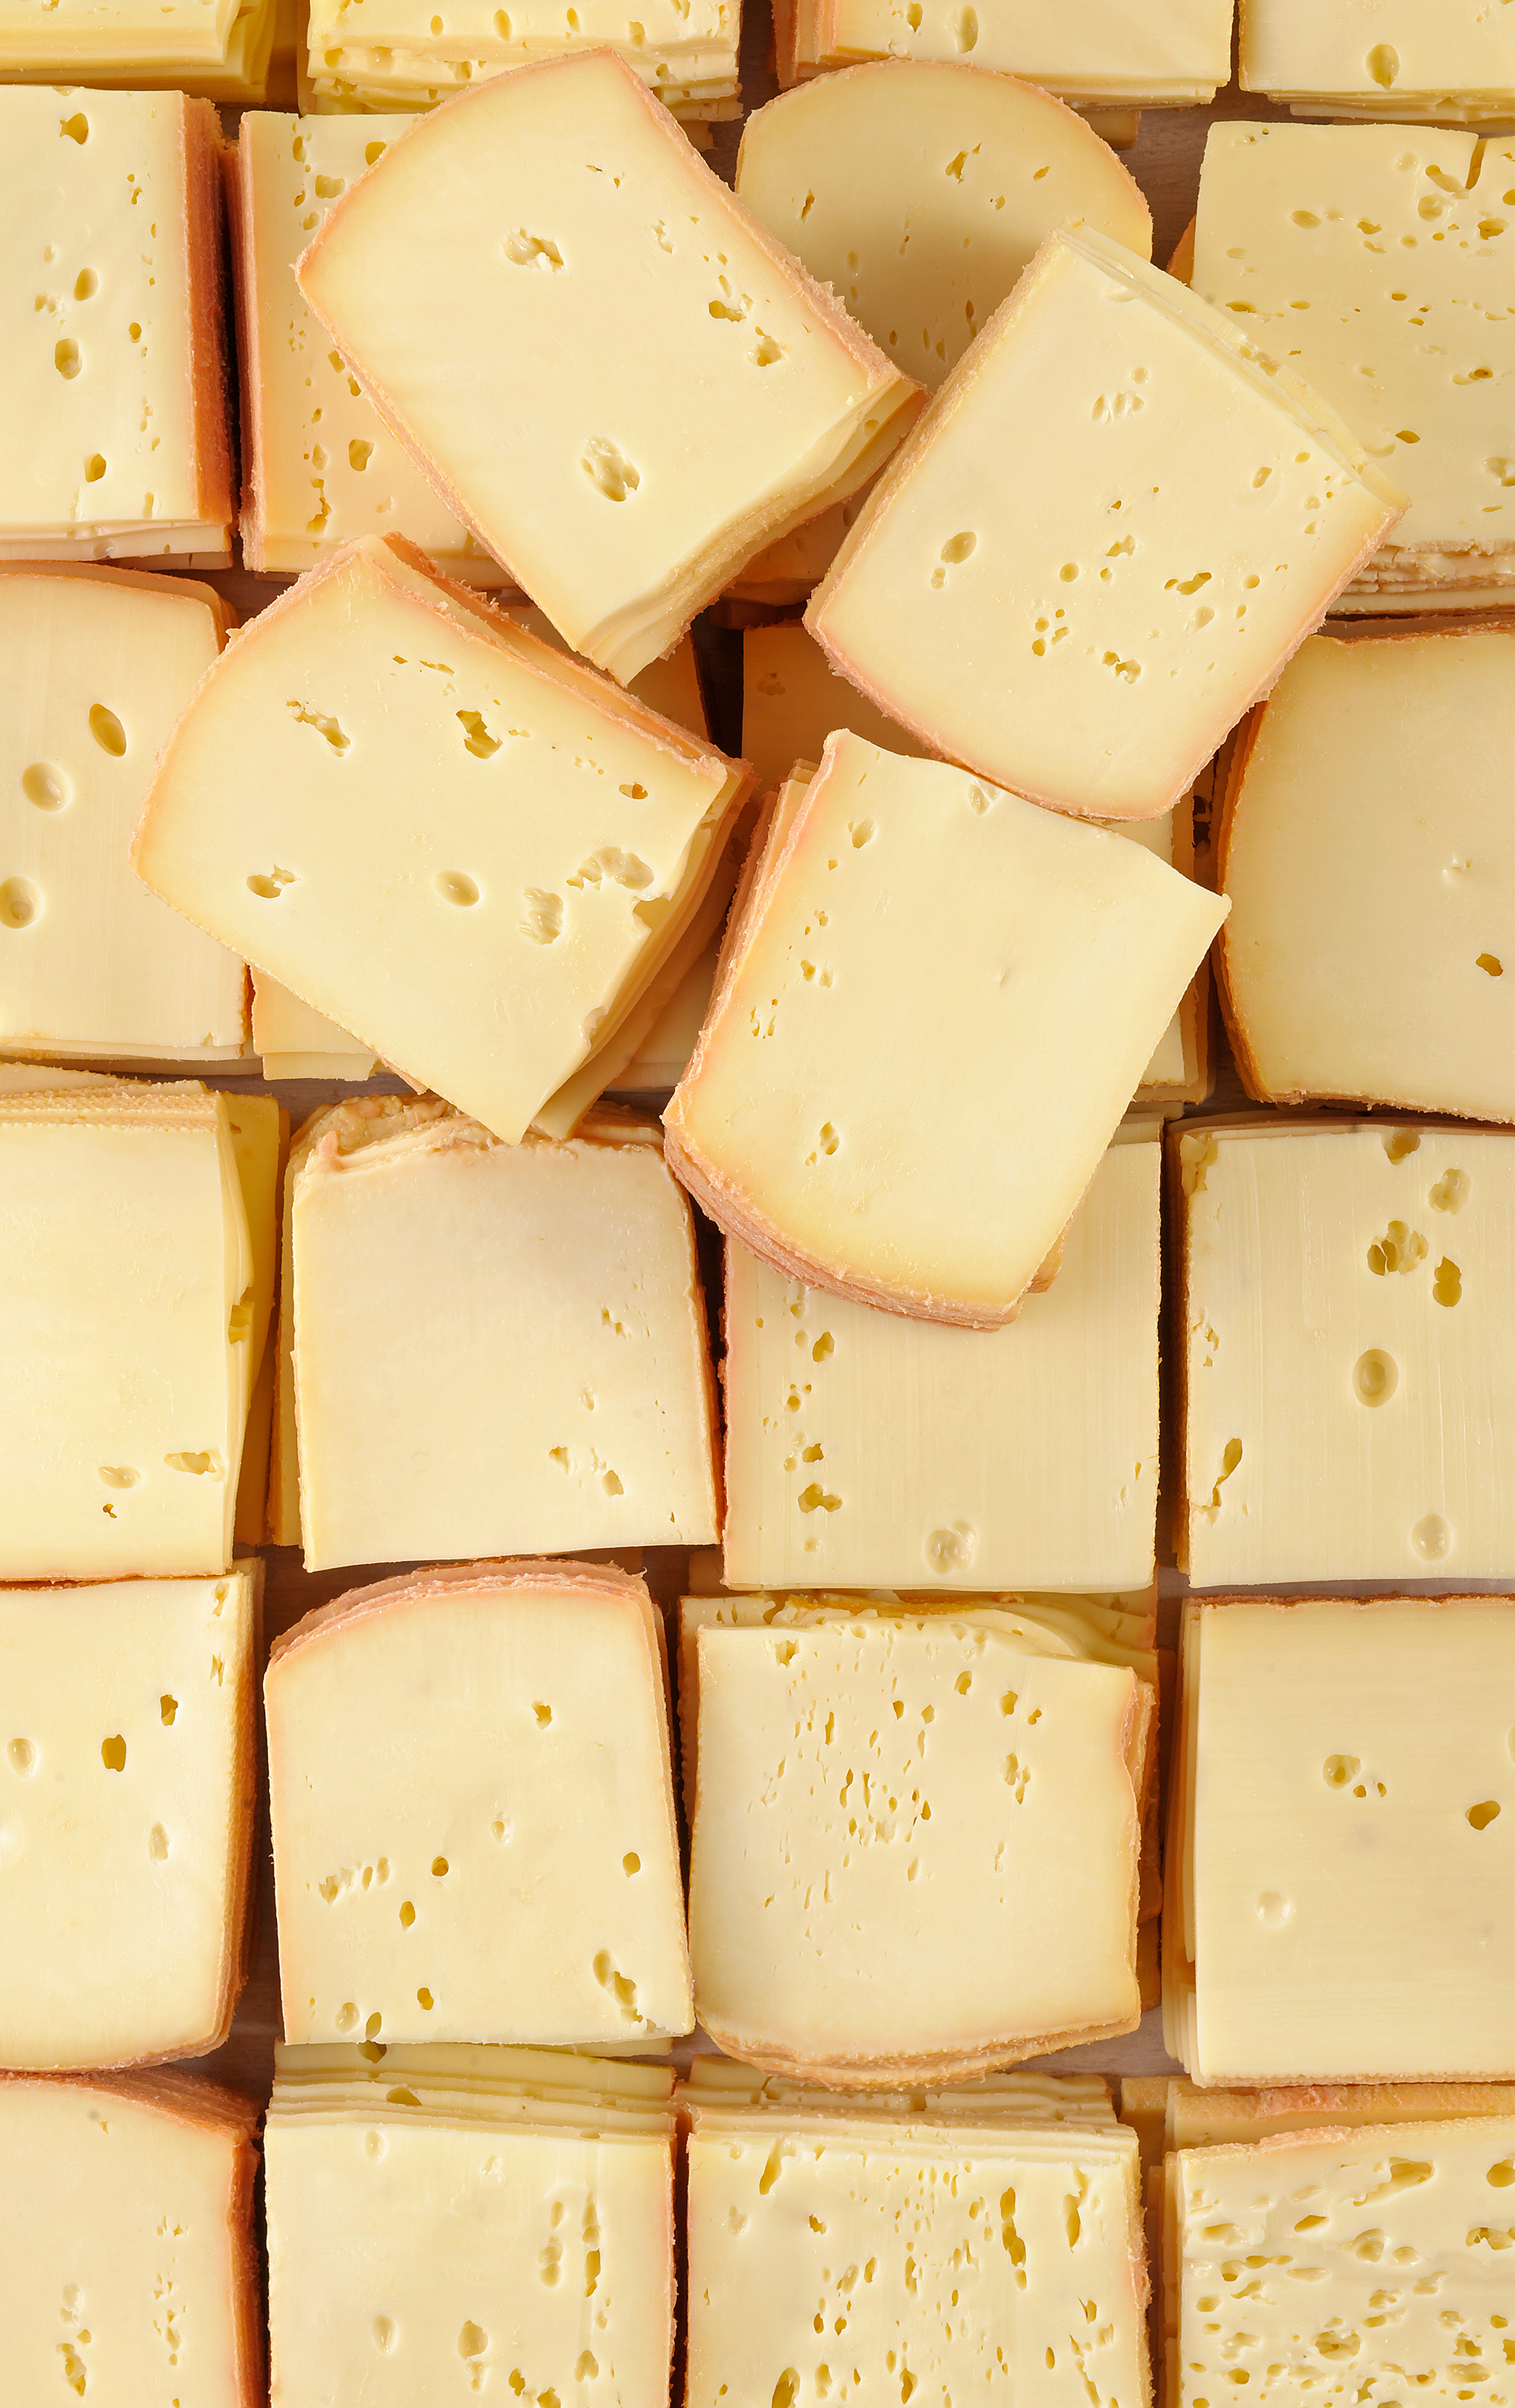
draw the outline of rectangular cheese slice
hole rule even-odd
[[[725,1571],[732,1584],[960,1589],[1136,1587],[1152,1575],[1158,1469],[1159,1145],[1151,1138],[1107,1153],[1069,1228],[1057,1278],[1008,1328],[983,1332],[911,1320],[804,1287],[736,1242],[727,1247],[725,1301]]]
[[[436,576],[405,538],[366,538],[337,553],[257,618],[207,681],[161,760],[132,855],[148,884],[335,1023],[513,1141],[607,1038],[682,936],[714,874],[749,773]]]
[[[7,1726],[0,1841],[8,1941],[0,1963],[0,2059],[7,2067],[60,2070],[202,2055],[225,2041],[246,1970],[244,1949],[256,1799],[256,1696],[261,1567],[253,1564],[217,1579],[106,1582],[78,1587],[0,1589],[0,1686]]]
[[[1183,1199],[1183,1502],[1179,1527],[1192,1582],[1202,1587],[1299,1581],[1503,1578],[1515,1551],[1515,1498],[1508,1471],[1515,1437],[1515,1369],[1501,1335],[1515,1291],[1515,1140],[1504,1133],[1372,1124],[1259,1122],[1187,1130],[1178,1141]]]
[[[975,67],[1007,70],[1069,101],[1205,106],[1229,76],[1232,0],[1165,0],[1160,7],[1135,11],[1120,0],[1071,0],[1071,5],[1051,11],[1033,0],[999,0],[992,10],[967,16],[937,0],[916,21],[902,0],[831,0],[814,9],[816,51],[829,64],[884,55],[972,63]]]
[[[1497,902],[1510,829],[1502,765],[1515,738],[1515,645],[1509,626],[1307,642],[1236,745],[1228,763],[1218,838],[1218,877],[1233,906],[1220,942],[1221,989],[1236,1063],[1250,1095],[1278,1104],[1339,1097],[1505,1122],[1515,1120],[1515,1028],[1503,982],[1506,923]],[[1389,931],[1397,970],[1386,989],[1379,978]]]
[[[182,2408],[258,2408],[264,2398],[261,2286],[253,2221],[259,2102],[188,2074],[78,2080],[0,2076],[0,2160],[19,2202],[0,2261],[0,2309],[7,2394],[19,2403],[82,2399],[132,2403],[177,2400]]]
[[[1515,142],[1385,125],[1321,127],[1227,124],[1211,128],[1200,183],[1193,280],[1193,291],[1229,313],[1259,350],[1284,363],[1346,419],[1365,451],[1406,496],[1405,513],[1360,581],[1370,592],[1413,578],[1418,591],[1515,582],[1515,474],[1500,395],[1515,368],[1515,325],[1507,309],[1498,257],[1515,172]],[[1501,36],[1515,59],[1515,27]]]
[[[294,1182],[292,1215],[294,1381],[298,1410],[300,1504],[307,1567],[622,1544],[707,1543],[717,1533],[711,1381],[691,1214],[647,1126],[607,1112],[582,1139],[507,1148],[456,1115],[434,1120],[422,1108],[354,1153],[333,1127],[314,1145]]]
[[[690,1900],[695,2005],[701,2025],[727,2053],[768,2070],[819,2072],[834,2087],[867,2086],[884,2077],[957,2076],[1136,2026],[1140,2013],[1134,1959],[1141,1792],[1153,1693],[1128,1670],[1027,1654],[1010,1634],[964,1616],[900,1622],[836,1613],[792,1629],[707,1627],[699,1634],[699,1742]]]
[[[0,1362],[0,1571],[9,1581],[217,1571],[228,1569],[240,1450],[251,1380],[254,1265],[225,1101],[188,1082],[181,1088],[107,1088],[80,1095],[0,1093],[0,1258],[6,1263],[9,1340]]]
[[[108,1059],[236,1060],[247,1046],[247,978],[243,961],[164,906],[132,872],[127,853],[158,753],[224,640],[223,607],[207,587],[99,567],[76,571],[62,567],[0,571],[0,836],[6,874],[0,883],[0,1051],[40,1054],[62,1050]]]
[[[1057,231],[948,380],[930,415],[880,480],[808,610],[807,623],[843,673],[935,750],[1053,808],[1101,818],[1155,817],[1178,802],[1223,738],[1394,524],[1402,498],[1328,407],[1251,346],[1233,320],[1094,231]]]
[[[0,347],[10,365],[0,404],[0,558],[171,558],[187,565],[229,566],[232,508],[221,256],[220,131],[212,104],[170,93],[55,91],[0,86],[0,172],[8,198],[0,242]]]
[[[449,111],[421,119],[342,199],[300,262],[300,287],[368,393],[484,543],[511,569],[572,646],[624,681],[663,652],[751,552],[863,482],[898,441],[923,398],[709,172],[629,67],[603,52],[522,67],[460,96]]]
[[[806,1284],[909,1315],[993,1329],[1011,1320],[1060,1240],[1226,907],[1138,847],[1045,810],[938,763],[900,758],[842,730],[828,738],[822,768],[775,825],[748,909],[735,926],[702,1039],[665,1118],[673,1167],[725,1232]]]
[[[1240,0],[1240,88],[1297,103],[1330,101],[1356,106],[1368,115],[1384,118],[1400,112],[1440,119],[1463,109],[1508,119],[1515,114],[1515,31],[1502,10],[1479,0]]]

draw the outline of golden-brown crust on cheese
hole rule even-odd
[[[645,1607],[650,1616],[654,1611],[645,1581],[614,1566],[555,1557],[487,1559],[436,1567],[392,1576],[311,1610],[275,1641],[269,1656],[269,1673],[285,1657],[316,1641],[338,1635],[344,1629],[397,1604],[420,1602],[429,1598],[508,1594],[512,1589],[561,1595],[565,1598],[577,1595]]]
[[[233,527],[236,515],[234,494],[229,348],[225,322],[223,270],[225,208],[222,164],[222,142],[218,113],[212,101],[175,95],[179,99],[183,186],[194,487],[199,519]]]

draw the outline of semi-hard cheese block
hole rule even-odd
[[[1199,189],[1193,289],[1229,313],[1256,347],[1305,380],[1348,422],[1365,451],[1407,497],[1403,516],[1342,599],[1367,609],[1379,598],[1454,602],[1515,583],[1515,476],[1502,396],[1515,369],[1515,325],[1507,309],[1499,257],[1515,175],[1515,142],[1390,125],[1318,127],[1229,123],[1210,129]],[[1501,36],[1515,55],[1515,26]]]
[[[0,232],[0,350],[8,364],[0,412],[0,559],[171,558],[185,566],[229,566],[233,507],[220,250],[222,217],[219,123],[211,102],[173,93],[67,92],[0,86],[0,188],[7,197]]]
[[[8,1731],[0,1768],[0,1880],[8,1933],[0,1966],[0,2066],[64,2070],[202,2055],[224,2041],[246,1969],[244,1946],[255,1808],[258,1567],[244,1566],[217,1580],[152,1580],[0,1591],[0,1690]]]
[[[950,2078],[1136,2026],[1140,2013],[1135,1961],[1140,1808],[1153,1692],[1128,1669],[1029,1654],[1009,1631],[964,1616],[903,1618],[830,1613],[796,1627],[705,1627],[698,1636],[699,1727],[689,1914],[698,2020],[726,2053],[765,2069],[810,2072],[837,2087],[867,2087],[886,2076]]]
[[[806,622],[844,673],[934,750],[1054,808],[1101,818],[1156,816],[1178,802],[1223,738],[1394,524],[1402,497],[1325,403],[1255,351],[1232,318],[1087,227],[1056,232],[946,382],[934,408],[879,480],[808,609]]]
[[[739,196],[819,281],[834,288],[883,351],[933,392],[1008,294],[1049,232],[1066,221],[1090,223],[1143,258],[1151,256],[1151,221],[1147,202],[1132,178],[1088,126],[1050,94],[1006,74],[926,59],[879,61],[816,79],[759,109],[744,125],[735,183]]]
[[[1515,1551],[1515,1367],[1502,1335],[1515,1300],[1515,1138],[1503,1133],[1388,1125],[1256,1120],[1238,1126],[1189,1127],[1177,1142],[1182,1191],[1183,1499],[1176,1531],[1191,1579],[1199,1587],[1333,1579],[1502,1578]]]
[[[1344,1098],[1515,1122],[1515,981],[1505,989],[1505,954],[1515,973],[1515,935],[1503,896],[1510,833],[1506,762],[1515,742],[1515,633],[1507,625],[1478,629],[1308,641],[1234,748],[1224,785],[1218,842],[1218,878],[1233,907],[1219,945],[1220,982],[1236,1060],[1250,1095],[1270,1103]],[[1383,982],[1386,950],[1395,974]]]
[[[1183,1632],[1183,1704],[1170,1805],[1164,1960],[1166,2044],[1199,2084],[1485,2080],[1515,2076],[1515,2039],[1508,2014],[1515,1946],[1501,1901],[1508,1893],[1507,1809],[1515,1810],[1508,1705],[1515,1667],[1515,1603],[1502,1597],[1354,1599],[1232,1599],[1187,1606]]]
[[[1491,120],[1508,125],[1515,116],[1515,31],[1502,7],[1490,7],[1484,0],[1240,0],[1240,87],[1290,102],[1296,114],[1477,122]]]
[[[300,287],[361,382],[475,533],[514,573],[572,646],[624,681],[662,653],[752,552],[858,486],[896,445],[923,397],[707,168],[630,67],[601,51],[522,67],[459,96],[451,108],[419,120],[335,208],[299,264]]]
[[[473,1123],[417,1105],[369,1133],[334,1125],[313,1143],[294,1182],[291,1212],[293,1370],[298,1416],[300,1504],[307,1567],[646,1543],[707,1543],[717,1533],[711,1381],[691,1214],[648,1125],[607,1111],[579,1140],[504,1147]]]
[[[0,2360],[7,2400],[30,2404],[79,2399],[128,2404],[177,2401],[180,2408],[258,2408],[264,2397],[258,2255],[253,2230],[259,2101],[185,2073],[77,2080],[0,2077],[0,2163],[16,2205],[0,2258]]]
[[[945,765],[890,754],[844,730],[828,738],[821,772],[780,810],[744,909],[740,896],[709,1018],[665,1120],[675,1170],[728,1234],[806,1284],[909,1315],[993,1329],[1010,1320],[1053,1253],[1226,907],[1124,838],[1057,816]]]
[[[671,959],[704,901],[750,780],[748,772],[438,576],[405,538],[368,537],[342,550],[257,618],[207,678],[161,759],[132,855],[147,883],[329,1019],[513,1141],[561,1088],[584,1073]],[[589,1075],[579,1113],[605,1082]]]
[[[607,1567],[518,1561],[399,1577],[314,1611],[276,1644],[265,1685],[281,1985],[289,2040],[659,2044],[693,2026],[660,1624],[642,1582]]]
[[[257,105],[264,102],[275,68],[274,55],[284,8],[279,0],[6,0],[0,10],[0,69],[7,81],[51,85],[58,91],[79,84],[133,91],[183,91],[222,105]]]
[[[132,872],[127,853],[158,752],[223,643],[227,624],[220,597],[201,584],[104,567],[0,569],[0,1052],[193,1062],[236,1059],[247,1045],[247,975],[241,960],[164,906]]]
[[[736,1242],[727,1246],[725,1297],[725,1571],[733,1585],[981,1589],[1132,1589],[1152,1577],[1158,1469],[1159,1146],[1152,1134],[1143,1142],[1116,1144],[1102,1159],[1069,1228],[1057,1278],[1005,1330],[965,1330],[910,1319],[808,1289]]]
[[[0,1357],[0,1570],[8,1581],[222,1571],[229,1566],[239,1457],[253,1369],[254,1263],[226,1101],[190,1082],[170,1088],[110,1084],[98,1090],[0,1092],[0,1260],[5,1263],[8,1340]]]

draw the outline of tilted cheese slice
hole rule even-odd
[[[713,876],[750,774],[438,577],[405,539],[368,538],[339,552],[253,622],[207,679],[162,756],[132,855],[146,882],[323,1014],[513,1141],[614,1028],[683,935]]]
[[[917,19],[903,0],[818,0],[814,7],[816,54],[829,64],[887,54],[920,60],[970,60],[979,67],[1007,70],[1069,100],[1137,105],[1205,105],[1228,79],[1232,0],[1168,0],[1161,9],[1134,11],[1118,0],[1077,0],[1051,11],[1036,0],[1000,0],[981,12],[932,0]]]
[[[304,2095],[307,2084],[342,2080],[358,2095],[421,2077],[440,2087],[466,2087],[472,2097],[491,2092],[529,2101],[587,2099],[597,2114],[607,2104],[651,2114],[670,2101],[677,2077],[672,2065],[619,2061],[601,2048],[578,2050],[544,2049],[466,2042],[296,2044],[275,2042],[277,2103],[281,2113]]]
[[[7,2386],[18,2402],[98,2397],[124,2402],[176,2397],[185,2408],[257,2408],[264,2398],[261,2289],[253,2221],[259,2102],[191,2075],[164,2071],[150,2075],[68,2080],[0,2075],[0,2157],[24,2207],[0,2257],[0,2315],[5,2333]]]
[[[253,1051],[261,1057],[265,1080],[317,1078],[335,1082],[362,1082],[372,1077],[379,1066],[377,1054],[272,979],[263,975],[252,980],[251,1028]]]
[[[1246,1126],[1189,1127],[1179,1141],[1184,1200],[1184,1501],[1176,1526],[1193,1582],[1201,1586],[1331,1580],[1503,1578],[1515,1553],[1515,1495],[1508,1471],[1515,1437],[1515,1368],[1501,1335],[1515,1300],[1515,1137],[1507,1133],[1330,1121],[1316,1125],[1254,1119]]]
[[[1507,119],[1515,113],[1515,26],[1480,0],[1437,0],[1429,7],[1400,0],[1240,0],[1240,88],[1292,101],[1356,101],[1371,115],[1383,117],[1418,100],[1424,115],[1441,117],[1451,103],[1476,103]]]
[[[58,2070],[202,2055],[225,2040],[243,1979],[256,1785],[256,1694],[261,1565],[211,1580],[150,1580],[0,1591],[0,1690],[6,1698],[7,1799],[0,1833],[8,1943],[0,1966],[0,2058],[7,2067]]]
[[[893,2079],[952,2078],[1095,2036],[1134,2028],[1139,2017],[1135,1953],[1139,1807],[1153,1693],[1128,1670],[1028,1654],[1010,1634],[965,1616],[907,1622],[831,1614],[813,1627],[703,1629],[699,1635],[699,1742],[689,1926],[699,2021],[726,2052],[766,2070],[822,2074],[831,2086],[866,2088]]]
[[[833,287],[886,355],[934,392],[1009,292],[1049,232],[1065,222],[1089,223],[1144,258],[1151,255],[1151,216],[1138,186],[1090,128],[1050,93],[1009,76],[923,58],[880,61],[819,79],[757,110],[744,124],[735,182],[738,195],[821,283]]]
[[[707,1011],[721,949],[715,942],[695,960],[642,1039],[636,1054],[611,1082],[611,1094],[639,1093],[674,1086],[688,1064]]]
[[[624,681],[664,652],[751,552],[862,483],[896,444],[922,398],[713,176],[629,67],[604,51],[513,70],[417,122],[335,208],[298,266],[302,290],[364,385],[466,523],[512,570],[573,647]]]
[[[233,512],[220,258],[220,131],[212,104],[171,93],[60,91],[0,87],[0,150],[13,203],[0,242],[0,345],[10,366],[0,408],[0,559],[171,557],[188,565],[228,566]]]
[[[909,1315],[993,1329],[1010,1320],[1060,1240],[1226,907],[1137,846],[1046,811],[938,763],[902,759],[841,730],[828,738],[823,767],[772,833],[744,913],[739,898],[709,1019],[665,1119],[672,1167],[727,1233],[806,1284]]]
[[[1325,404],[1249,346],[1231,318],[1087,227],[1055,232],[944,385],[933,409],[879,482],[809,607],[806,622],[842,671],[933,749],[1056,809],[1106,819],[1155,817],[1180,799],[1223,738],[1394,524],[1402,498]]]
[[[1250,2144],[1288,2132],[1309,2129],[1357,2129],[1365,2126],[1448,2121],[1454,2118],[1515,2115],[1515,2083],[1345,2083],[1255,2089],[1203,2089],[1184,2076],[1147,2078],[1161,2095],[1165,2143],[1168,2150]],[[1122,2086],[1122,2120],[1126,2120],[1124,2092],[1133,2086],[1129,2081]]]
[[[633,2041],[650,2048],[693,2026],[659,1626],[643,1583],[607,1567],[516,1561],[401,1577],[318,1609],[276,1643],[265,1686],[285,2034],[293,2041],[517,2041],[547,2045]]]

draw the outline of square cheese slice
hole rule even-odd
[[[224,2042],[246,1970],[244,1945],[255,1808],[259,1567],[245,1566],[218,1580],[152,1580],[0,1591],[0,1692],[9,1730],[0,1766],[0,1856],[8,1942],[0,1962],[0,2065],[62,2070],[202,2055]]]
[[[689,1928],[698,2020],[727,2054],[772,2071],[809,2071],[837,2087],[867,2086],[884,2074],[950,2078],[1136,2027],[1140,2014],[1135,1962],[1140,1806],[1152,1693],[1130,1670],[1031,1655],[1007,1633],[958,1616],[891,1621],[836,1613],[807,1628],[705,1628],[698,1636],[698,1755]]]
[[[1365,451],[1407,497],[1404,515],[1355,585],[1365,595],[1401,589],[1515,584],[1515,472],[1501,396],[1515,370],[1515,325],[1507,309],[1497,253],[1515,176],[1515,141],[1390,125],[1318,127],[1230,123],[1212,127],[1206,148],[1195,228],[1193,290],[1229,313],[1255,345],[1302,378],[1348,421]],[[1515,27],[1502,36],[1515,57]]]
[[[807,1284],[908,1315],[992,1329],[1010,1321],[1059,1241],[1226,907],[1124,838],[1054,815],[939,763],[903,759],[842,730],[828,738],[822,769],[775,824],[745,911],[737,913],[702,1039],[665,1116],[671,1163],[703,1206],[729,1234]]]
[[[746,771],[437,576],[404,538],[366,538],[338,552],[256,618],[206,682],[161,759],[132,855],[148,884],[326,1017],[513,1141],[612,1033],[668,958],[704,896],[749,781]]]
[[[727,1246],[725,1298],[725,1572],[733,1585],[989,1589],[1135,1589],[1152,1577],[1157,1483],[1160,1148],[1154,1137],[1108,1150],[1069,1228],[1057,1278],[1005,1329],[979,1332],[910,1319],[808,1289],[735,1242]]]
[[[314,1144],[295,1182],[292,1204],[293,1372],[298,1412],[300,1500],[307,1568],[506,1551],[709,1542],[717,1533],[712,1387],[691,1213],[646,1125],[607,1112],[582,1140],[504,1148],[469,1121],[422,1115],[352,1151],[337,1127]]]
[[[1240,88],[1293,103],[1300,112],[1344,113],[1349,108],[1370,117],[1421,116],[1442,122],[1462,115],[1508,121],[1515,113],[1515,28],[1480,0],[1240,0]]]
[[[630,67],[602,51],[521,67],[460,96],[447,111],[422,118],[335,208],[299,265],[300,287],[367,391],[477,535],[511,569],[573,647],[624,681],[662,652],[753,552],[864,481],[899,440],[922,397],[712,174]]]
[[[1200,1587],[1300,1581],[1504,1578],[1515,1555],[1515,1367],[1502,1335],[1515,1298],[1515,1138],[1490,1130],[1258,1121],[1235,1127],[1189,1128],[1178,1140],[1183,1198],[1183,1496],[1179,1529],[1191,1580]]]
[[[158,753],[225,639],[224,608],[210,589],[186,581],[105,568],[59,567],[0,571],[0,1051],[121,1059],[236,1060],[248,1039],[247,976],[242,960],[172,911],[132,873],[128,850]]]
[[[233,507],[228,431],[227,357],[221,278],[222,201],[219,123],[211,102],[173,93],[68,92],[0,86],[0,184],[7,196],[0,239],[0,351],[8,362],[0,410],[0,559],[172,558],[181,565],[229,566]]]
[[[1515,738],[1515,628],[1308,640],[1236,746],[1225,781],[1218,846],[1218,878],[1233,907],[1217,954],[1233,1052],[1250,1095],[1275,1104],[1339,1097],[1495,1121],[1515,1122],[1515,1006],[1503,984],[1506,953],[1515,970],[1515,934],[1500,900],[1510,828],[1504,765]],[[1387,957],[1395,968],[1386,986],[1379,976]]]
[[[1223,738],[1394,525],[1401,497],[1326,405],[1250,346],[1233,320],[1088,228],[1055,232],[943,387],[935,407],[879,483],[809,606],[806,622],[843,672],[934,750],[1060,810],[1102,818],[1158,816],[1181,797]]]
[[[0,2350],[7,2397],[19,2404],[79,2399],[128,2403],[178,2401],[182,2408],[259,2408],[264,2395],[258,2254],[252,2230],[259,2103],[217,2085],[167,2071],[88,2081],[0,2076],[0,2161],[18,2204],[0,2260]]]
[[[632,2042],[651,2049],[693,2026],[660,1623],[642,1583],[612,1569],[560,1563],[502,1563],[401,1577],[314,1611],[276,1644],[265,1684],[280,1966],[286,2035],[291,2041],[516,2041],[560,2045]]]

